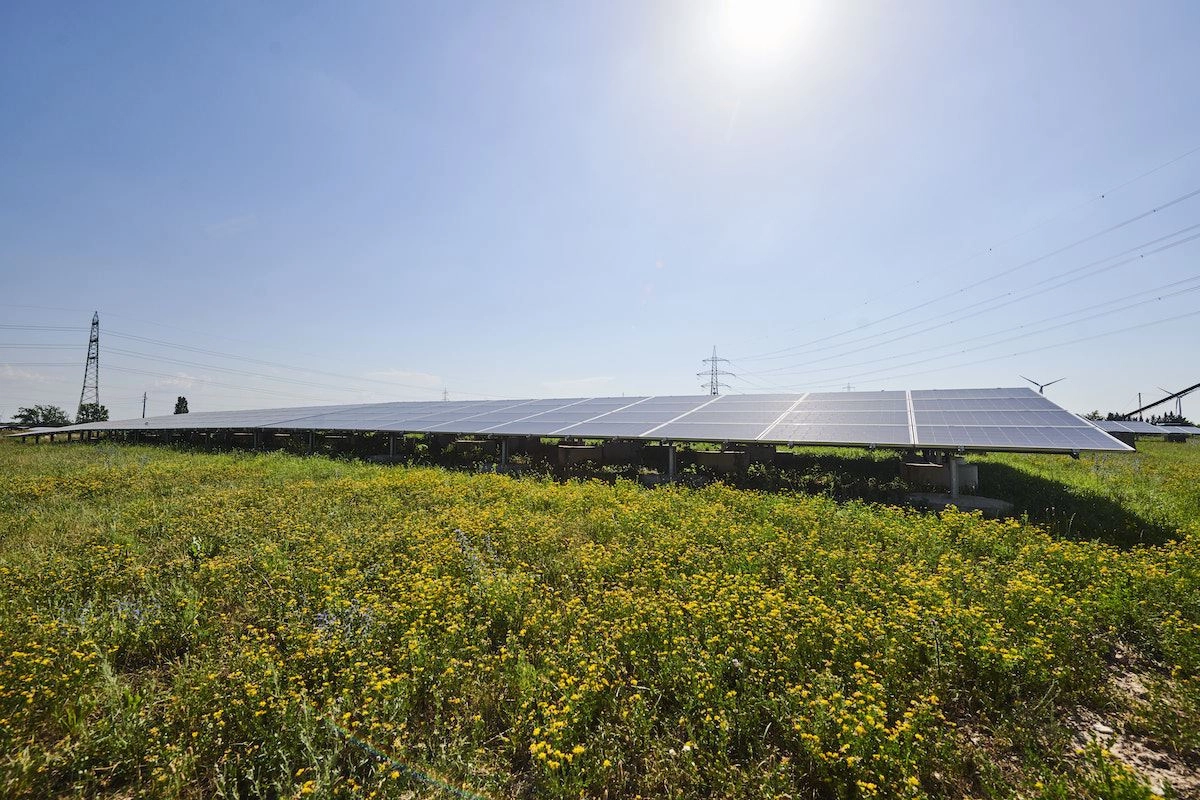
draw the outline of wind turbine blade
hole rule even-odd
[[[1025,380],[1036,386],[1040,386],[1037,381],[1034,381],[1034,380],[1023,375],[1019,375],[1019,377],[1021,377]]]
[[[1043,388],[1053,385],[1066,379],[1066,377],[1055,380],[1043,385]]]

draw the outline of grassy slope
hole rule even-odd
[[[2,445],[0,500],[0,796],[143,795],[444,794],[443,783],[488,796],[664,796],[1142,796],[1145,787],[1100,751],[1075,757],[1061,721],[1073,708],[1094,708],[1193,758],[1200,744],[1200,533],[1197,529],[1200,447],[1156,445],[1125,461],[994,456],[982,466],[986,490],[1002,496],[1006,485],[1032,519],[1044,518],[1058,536],[1028,524],[949,514],[940,517],[829,499],[744,492],[716,486],[695,490],[536,482],[427,469],[392,469],[279,456],[192,455],[142,448]],[[1111,655],[1120,646],[1140,652],[1153,697],[1139,709],[1108,685]],[[1098,541],[1168,541],[1125,549]]]

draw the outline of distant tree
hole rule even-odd
[[[174,414],[185,414],[189,413],[188,402],[185,396],[178,396],[174,409]]]
[[[106,421],[109,419],[109,413],[106,407],[97,403],[85,403],[80,406],[77,413],[76,424]]]
[[[1104,419],[1098,409],[1092,411],[1084,416],[1084,418],[1089,420],[1096,421]]]
[[[66,412],[62,408],[51,405],[34,405],[36,406],[19,408],[13,419],[23,425],[30,427],[57,427],[71,424]]]

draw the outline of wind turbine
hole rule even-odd
[[[1039,393],[1044,395],[1044,389],[1049,386],[1066,379],[1064,378],[1060,378],[1044,384],[1022,375],[1020,377],[1038,387]]]
[[[1182,395],[1175,398],[1176,400],[1176,413],[1178,417],[1182,418],[1182,412],[1181,405]],[[1166,392],[1168,395],[1175,394],[1175,393],[1162,387],[1156,387],[1160,390]]]

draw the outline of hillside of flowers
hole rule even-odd
[[[633,483],[557,482],[419,467],[395,468],[282,455],[192,454],[153,448],[1,443],[0,453],[0,797],[455,797],[1132,798],[1195,790],[1139,768],[1135,751],[1156,753],[1177,778],[1200,766],[1200,446],[1139,453],[1136,462],[1072,462],[1055,485],[1054,468],[1066,460],[1015,456],[997,462],[1054,494],[1096,492],[1094,508],[1121,508],[1123,492],[1168,535],[1153,544],[1120,543],[1097,513],[1049,525],[948,512],[940,515],[827,497],[729,488],[643,488]]]

